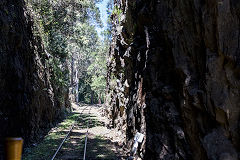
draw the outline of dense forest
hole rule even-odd
[[[216,1],[192,0],[177,1],[172,0],[34,0],[0,0],[0,160],[4,157],[4,144],[9,137],[20,137],[24,138],[23,153],[23,160],[33,160],[51,159],[62,140],[66,141],[58,155],[57,159],[82,159],[87,154],[87,159],[133,159],[156,160],[236,160],[240,159],[240,70],[239,27],[240,3],[236,0],[220,0]],[[106,13],[106,23],[101,18],[101,7]],[[64,138],[67,132],[69,137]]]
[[[46,61],[51,68],[52,74],[51,79],[54,83],[54,90],[60,91],[58,97],[61,100],[61,93],[69,89],[70,99],[77,102],[82,101],[88,103],[94,103],[99,100],[104,101],[106,69],[106,58],[108,50],[108,41],[107,37],[102,41],[98,36],[96,28],[102,25],[98,8],[96,6],[97,1],[80,1],[76,0],[72,1],[49,1],[44,0],[40,1],[29,1],[27,6],[33,17],[35,23],[34,25],[35,31],[34,36],[39,36],[42,40],[45,50],[44,54],[50,58]]]

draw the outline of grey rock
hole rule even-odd
[[[124,75],[120,82],[124,83],[127,79],[129,86],[126,92],[108,85],[108,95],[114,95],[112,100],[107,101],[107,111],[115,115],[112,126],[118,125],[120,129],[127,124],[125,132],[127,146],[130,150],[133,143],[134,134],[138,131],[145,134],[146,138],[143,144],[139,147],[138,156],[148,160],[167,160],[171,159],[198,160],[211,160],[238,159],[237,155],[240,151],[240,134],[239,130],[240,110],[240,94],[239,89],[240,85],[239,22],[240,4],[238,0],[220,1],[183,0],[185,1],[165,0],[146,0],[130,1],[121,0],[114,3],[120,5],[125,18],[121,23],[122,32],[114,33],[111,48],[110,56],[116,59],[109,59],[108,82],[119,79],[120,75]],[[118,116],[120,106],[115,102],[114,97],[121,101],[125,108],[123,117]],[[113,17],[113,29],[120,28],[117,17]],[[119,66],[120,57],[124,60],[125,65]],[[125,96],[116,96],[115,93],[120,93]],[[123,38],[127,45],[120,42]],[[128,119],[122,122],[118,119]],[[216,138],[220,142],[215,142]]]

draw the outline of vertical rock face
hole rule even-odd
[[[138,156],[144,159],[153,159],[168,160],[172,159],[197,160],[235,160],[239,159],[240,131],[239,117],[240,111],[240,71],[239,26],[240,2],[235,0],[220,1],[188,0],[182,1],[168,0],[141,0],[135,1],[115,0],[116,5],[114,15],[113,40],[108,62],[108,91],[107,102],[109,117],[112,121],[112,125],[123,131],[129,149],[132,145],[134,135],[137,131],[146,135],[143,143],[138,149]]]
[[[25,143],[39,138],[39,134],[51,125],[60,114],[64,107],[55,105],[55,99],[51,83],[50,82],[50,73],[48,65],[46,62],[47,57],[41,45],[41,38],[33,36],[33,21],[27,11],[23,0],[1,0],[0,5],[0,127],[1,125],[0,134],[0,139],[4,136],[21,136],[25,139]]]

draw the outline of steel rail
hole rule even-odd
[[[57,154],[60,150],[62,147],[62,146],[68,137],[72,130],[74,126],[73,124],[71,127],[71,128],[65,137],[62,142],[59,146],[57,150],[51,160],[54,160]]]
[[[87,159],[86,158],[87,145],[88,131],[87,131],[85,139],[84,152],[83,160]]]
[[[85,140],[84,149],[84,153],[83,160],[86,160],[87,144],[88,135],[89,131],[88,133],[89,127],[90,113],[92,106],[91,107],[89,110],[88,116],[89,114],[87,125],[87,130]]]
[[[76,124],[76,121],[71,127],[67,134],[59,146],[55,153],[51,159],[52,160],[54,160],[56,157],[58,153],[62,147],[64,143],[69,136],[73,129]],[[83,113],[87,107],[85,107],[81,112],[79,118],[77,119],[78,121],[80,117]],[[80,110],[79,108],[78,110]]]

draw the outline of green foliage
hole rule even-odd
[[[122,11],[118,6],[114,6],[114,8],[112,12],[112,15],[117,15],[118,17],[121,13],[122,15]]]
[[[100,94],[105,92],[106,84],[105,86],[106,82],[104,81],[106,81],[105,77],[102,75],[100,76],[94,76],[92,77],[92,81],[91,86],[93,90],[95,90],[100,96]]]
[[[52,69],[51,80],[53,83],[54,94],[58,96],[59,101],[64,101],[64,97],[63,92],[72,87],[72,94],[79,94],[79,100],[90,103],[91,102],[98,102],[99,99],[104,100],[106,81],[105,79],[106,75],[106,56],[108,52],[109,39],[101,43],[96,30],[96,26],[101,27],[102,25],[99,9],[95,5],[103,0],[67,0],[63,1],[53,0],[40,0],[38,1],[28,1],[28,6],[31,6],[33,13],[34,11],[35,24],[38,31],[36,34],[42,38],[46,52],[49,56],[48,64]],[[75,82],[77,82],[79,87],[77,88]],[[110,36],[110,32],[106,36]],[[75,81],[77,77],[78,81]]]
[[[121,20],[121,16],[123,12],[118,6],[114,6],[113,10],[112,11],[112,15],[117,17],[120,24]]]
[[[105,94],[106,88],[106,73],[107,71],[106,62],[109,46],[109,42],[107,41],[105,41],[100,44],[100,45],[97,52],[93,52],[92,55],[92,57],[94,57],[92,64],[88,67],[88,74],[92,75],[91,83],[90,85],[91,87],[95,92],[98,96],[98,99],[101,99],[101,101],[104,101]]]

